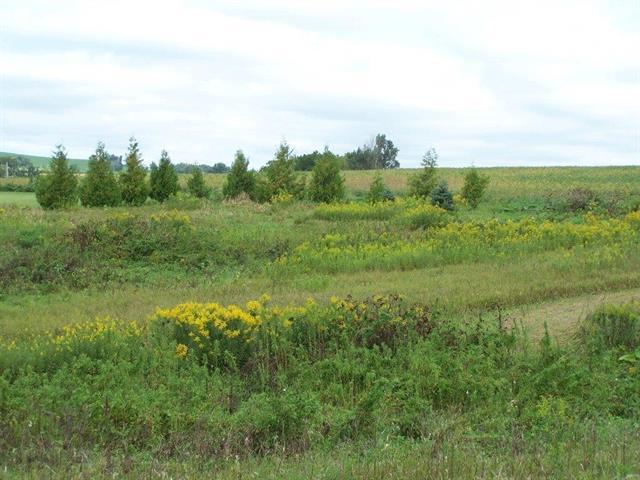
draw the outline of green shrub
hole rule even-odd
[[[475,168],[471,168],[464,178],[464,183],[461,194],[471,208],[477,208],[484,194],[489,183],[489,177],[485,175],[481,175]]]
[[[394,201],[395,197],[391,191],[387,188],[383,181],[381,173],[377,171],[374,176],[374,179],[370,186],[367,197],[368,202],[374,204],[380,202]]]
[[[88,169],[80,189],[80,199],[83,206],[93,207],[116,206],[121,202],[121,192],[116,178],[111,166],[110,155],[106,152],[104,143],[100,142],[97,147],[95,153],[89,158]]]
[[[178,192],[178,177],[174,167],[166,150],[162,150],[159,165],[152,163],[150,177],[150,197],[159,202],[163,202]]]
[[[452,192],[449,190],[447,182],[443,180],[436,187],[432,192],[431,196],[431,200],[432,204],[443,209],[450,211],[454,209],[454,205],[453,196]]]
[[[231,458],[234,479],[245,460],[252,472],[257,464],[250,456],[289,455],[318,449],[312,456],[330,447],[329,454],[360,444],[380,444],[382,449],[413,445],[442,456],[463,445],[470,445],[475,456],[492,459],[485,472],[502,471],[505,459],[517,457],[509,466],[519,473],[567,474],[567,450],[577,442],[575,476],[588,472],[603,474],[603,460],[590,468],[585,456],[617,454],[621,460],[607,464],[607,472],[633,471],[640,413],[640,379],[615,352],[587,351],[547,340],[541,349],[529,348],[522,333],[505,329],[488,318],[462,321],[447,318],[423,305],[410,305],[395,295],[358,300],[352,298],[332,299],[331,305],[307,305],[276,308],[250,302],[245,309],[198,304],[160,311],[155,320],[126,323],[105,319],[68,326],[45,335],[0,342],[0,461],[11,469],[41,467],[43,471],[92,468],[86,457],[99,464],[93,471],[105,476],[130,472],[129,457],[149,462],[149,468],[185,462],[210,470]],[[464,454],[460,460],[450,457],[442,463],[455,477],[468,462]],[[196,352],[218,352],[222,368]],[[620,436],[618,447],[608,450],[598,442],[609,443]],[[461,478],[478,476],[473,463]],[[275,458],[279,477],[282,472],[279,456]],[[395,450],[386,458],[396,463]],[[584,451],[582,442],[592,442]]]
[[[345,195],[344,179],[340,172],[340,165],[335,156],[324,153],[316,162],[313,168],[312,176],[309,187],[309,195],[310,199],[316,202],[329,203],[342,200]]]
[[[212,193],[212,189],[206,185],[202,171],[200,168],[197,167],[193,169],[192,174],[187,183],[187,186],[190,194],[198,198],[210,198]]]
[[[73,170],[69,166],[66,151],[62,145],[58,145],[50,162],[49,171],[48,175],[41,175],[37,178],[35,186],[36,198],[39,204],[46,209],[52,209],[63,208],[75,205],[77,202],[77,187],[78,183]]]
[[[241,150],[238,150],[235,155],[234,161],[224,183],[222,192],[224,197],[228,199],[235,198],[244,193],[254,200],[256,196],[256,182],[255,173],[248,170],[249,161]]]
[[[604,305],[586,317],[579,330],[579,337],[585,346],[598,350],[619,348],[630,350],[640,346],[640,304],[633,302],[628,304],[616,305]]]
[[[131,137],[129,141],[129,150],[126,159],[126,170],[120,174],[119,180],[122,197],[123,202],[130,205],[139,206],[145,203],[150,193],[150,188],[146,181],[146,172],[143,166],[138,144],[134,137]]]
[[[422,204],[408,209],[404,211],[400,218],[402,224],[407,225],[413,229],[428,229],[434,227],[441,227],[447,223],[447,212],[442,208],[438,206],[427,204]]]
[[[436,166],[437,168],[438,155],[435,149],[431,149],[423,156],[422,163],[422,170],[409,178],[409,194],[418,198],[430,199],[433,190],[436,186],[437,182],[437,175]]]
[[[304,177],[299,177],[295,171],[296,161],[292,149],[286,142],[282,142],[279,147],[274,159],[268,162],[266,166],[262,169],[263,178],[266,182],[266,190],[261,197],[266,196],[268,197],[266,201],[270,200],[273,196],[284,193],[288,193],[299,199],[304,198],[305,188],[305,182]]]

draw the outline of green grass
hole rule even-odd
[[[6,476],[24,478],[128,477],[281,478],[619,478],[640,473],[637,393],[640,379],[634,365],[618,360],[637,347],[638,305],[607,309],[585,319],[603,297],[620,302],[636,298],[640,283],[640,213],[640,167],[606,168],[525,168],[483,169],[492,178],[486,198],[476,211],[462,206],[433,220],[429,210],[404,200],[389,207],[321,207],[307,203],[259,205],[248,202],[206,202],[182,196],[163,205],[46,211],[35,206],[33,194],[0,193],[0,468]],[[257,344],[220,338],[209,346],[207,362],[192,352],[185,361],[175,355],[177,344],[188,344],[189,353],[199,348],[179,325],[158,330],[149,323],[157,309],[193,302],[243,305],[267,293],[273,307],[297,306],[308,310],[278,313]],[[416,328],[420,338],[396,330],[412,318],[406,309],[385,318],[372,303],[371,296],[403,294],[406,308],[418,302],[429,312],[429,328]],[[592,189],[598,200],[584,211],[567,208],[566,193],[573,188]],[[374,172],[345,172],[350,199],[365,192]],[[118,328],[86,336],[62,328],[94,321],[106,326],[114,318]],[[408,170],[384,172],[385,180],[396,193],[405,193]],[[349,312],[334,311],[335,296],[368,306],[354,319]],[[463,170],[440,169],[454,191],[461,187]],[[143,331],[131,337],[119,322],[135,322]],[[207,175],[207,183],[220,188],[225,175]],[[310,297],[316,301],[318,311],[307,307]],[[283,326],[297,319],[291,334]],[[52,345],[48,332],[61,341]]]
[[[14,153],[4,152],[0,152],[0,165],[2,162],[3,158],[9,157],[9,158],[18,156],[23,157],[27,159],[36,167],[43,169],[47,169],[50,163],[51,157],[38,156],[32,155],[27,155]],[[84,159],[69,159],[69,164],[76,167],[78,171],[83,172],[87,170],[88,166],[88,160]]]
[[[0,192],[0,206],[5,205],[12,205],[21,206],[36,207],[38,206],[35,195],[34,193],[24,192]]]

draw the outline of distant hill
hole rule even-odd
[[[11,158],[20,157],[28,159],[34,166],[43,169],[47,169],[50,161],[51,157],[36,156],[17,153],[4,152],[0,152],[0,164],[2,164],[4,158]],[[76,167],[81,173],[87,170],[88,164],[88,160],[84,159],[69,159],[69,164]]]

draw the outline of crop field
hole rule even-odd
[[[149,202],[140,207],[39,209],[32,193],[0,192],[0,473],[8,478],[392,478],[635,478],[640,468],[640,167],[481,168],[491,181],[483,201],[474,209],[456,196],[453,212],[407,196],[410,170],[384,170],[383,179],[396,201],[369,203],[365,199],[374,171],[344,171],[347,202],[326,204],[282,198],[261,204],[243,200],[198,199],[181,192],[163,203]],[[456,194],[462,187],[465,170],[441,168],[438,173]],[[205,181],[219,191],[226,175],[209,174]]]

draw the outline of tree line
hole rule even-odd
[[[76,205],[79,201],[83,206],[92,207],[125,205],[140,206],[150,198],[161,203],[178,193],[178,170],[164,149],[158,163],[153,162],[148,170],[144,167],[138,142],[132,136],[122,170],[118,175],[114,172],[112,156],[106,151],[104,143],[99,143],[94,154],[89,159],[87,172],[79,183],[75,169],[69,166],[66,150],[62,145],[57,146],[51,160],[49,173],[38,177],[35,188],[37,200],[43,208],[52,209]],[[258,171],[249,168],[249,160],[241,150],[237,151],[222,188],[223,197],[230,200],[243,195],[256,202],[269,202],[275,199],[295,199],[329,203],[343,200],[345,196],[344,178],[341,172],[345,165],[344,160],[325,147],[324,151],[316,153],[307,185],[307,176],[299,173],[299,157],[293,156],[293,149],[283,140],[272,159]],[[411,196],[427,199],[443,208],[453,208],[453,196],[445,182],[437,180],[437,153],[432,149],[425,154],[421,170],[409,179]],[[377,168],[397,168],[397,148],[382,135],[378,135],[368,150],[362,147],[356,155],[369,155]],[[466,176],[462,195],[472,207],[477,206],[489,180],[473,169]],[[205,182],[202,169],[192,165],[187,185],[188,193],[199,198],[210,198],[213,190]],[[393,194],[384,186],[381,176],[376,176],[370,188],[369,199],[373,202],[393,199]]]

